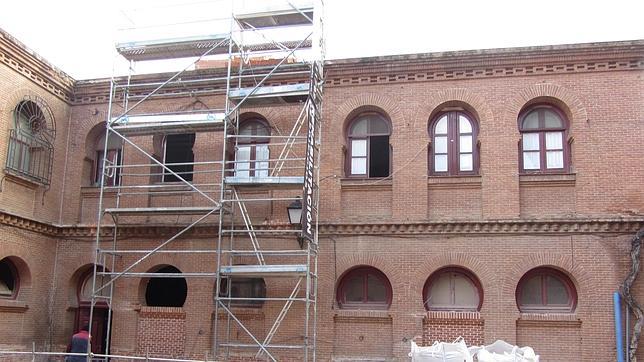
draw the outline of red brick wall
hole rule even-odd
[[[428,312],[427,317],[423,319],[423,329],[422,344],[427,346],[432,344],[436,341],[443,342],[454,342],[458,337],[462,337],[468,346],[484,345],[484,320],[481,319],[479,313],[471,312],[462,312],[458,313],[452,312]]]
[[[137,328],[137,352],[141,355],[148,355],[154,357],[166,356],[181,357],[185,356],[186,351],[185,347],[186,339],[186,315],[182,308],[160,307],[141,307]]]
[[[352,357],[357,358],[386,358],[392,356],[392,339],[393,335],[392,331],[393,327],[391,318],[386,313],[368,312],[343,311],[335,315],[333,320],[335,329],[334,348],[333,356],[337,358],[348,358]]]
[[[547,361],[596,361],[598,348],[606,359],[614,359],[611,293],[616,290],[628,267],[628,236],[643,223],[643,148],[631,146],[640,144],[644,114],[641,74],[641,44],[624,51],[570,50],[561,54],[519,52],[505,68],[505,55],[434,55],[437,60],[408,60],[328,65],[323,114],[321,219],[325,233],[320,239],[318,313],[318,358],[406,358],[410,338],[449,339],[464,334],[473,341],[490,343],[497,339],[532,347]],[[9,65],[0,65],[0,140],[7,140],[14,104],[25,94],[37,94],[47,99],[57,119],[56,155],[52,187],[48,192],[6,177],[1,184],[0,203],[2,210],[69,228],[34,232],[25,220],[14,226],[4,219],[0,233],[0,257],[16,256],[24,260],[31,282],[20,293],[17,302],[0,301],[0,340],[25,349],[35,340],[38,348],[63,350],[72,332],[78,272],[94,261],[93,229],[73,227],[96,223],[96,188],[87,185],[92,163],[86,159],[91,130],[106,119],[106,83],[99,81],[77,85],[77,101],[68,100]],[[116,282],[112,351],[133,354],[149,352],[202,358],[211,351],[213,317],[213,280],[189,278],[187,299],[182,311],[160,311],[144,307],[144,280],[125,278]],[[572,172],[566,175],[519,176],[517,115],[526,104],[544,100],[560,106],[570,121]],[[474,114],[479,127],[480,171],[477,177],[427,177],[428,120],[445,105],[462,107]],[[349,180],[344,173],[345,124],[362,109],[379,110],[392,121],[392,179],[381,180]],[[422,290],[428,276],[444,266],[466,267],[480,280],[484,297],[479,319],[428,318],[422,302]],[[579,296],[576,311],[568,316],[555,315],[546,321],[518,312],[515,297],[517,283],[529,269],[548,265],[569,274]],[[344,311],[334,302],[337,278],[355,265],[369,265],[380,269],[391,282],[393,298],[388,311]],[[195,219],[184,217],[130,219],[125,222],[145,224],[121,240],[120,247],[136,250],[151,249],[173,234],[170,228]],[[156,254],[138,265],[137,271],[148,271],[159,265],[174,265],[184,272],[216,271],[214,254],[176,254]],[[121,201],[123,206],[205,205],[204,199],[189,194],[178,196],[130,196]],[[265,117],[277,133],[287,133],[300,107],[279,105],[248,109]],[[201,250],[215,247],[215,218],[204,229],[176,240],[167,250]],[[261,336],[280,310],[280,303],[266,303],[262,308],[240,312],[248,326]],[[221,133],[199,134],[194,152],[196,161],[220,160],[222,147]],[[264,225],[286,222],[286,201],[253,205],[251,218]],[[194,107],[194,98],[168,97],[144,103],[140,111],[174,111]],[[281,343],[303,340],[301,319],[288,316],[275,340]],[[289,292],[292,286],[283,281],[267,281],[267,294],[273,298]],[[294,238],[261,239],[265,248],[297,247]],[[152,137],[139,137],[134,141],[149,153],[160,153]],[[125,150],[125,163],[150,163],[128,145]],[[196,174],[194,183],[217,183],[220,173]],[[137,260],[137,255],[129,254],[117,260],[116,267],[121,269]],[[198,99],[212,107],[223,103],[221,96],[202,96]],[[605,59],[620,56],[621,51],[637,60],[616,60],[610,66]],[[247,337],[235,326],[234,337],[247,342]],[[252,358],[253,353],[236,352],[235,359]],[[290,191],[275,191],[274,196],[294,196]],[[634,291],[642,299],[644,290],[639,282]],[[6,147],[0,147],[0,162],[4,162]],[[135,184],[132,176],[124,178],[125,184]],[[279,155],[279,148],[271,147],[271,155]],[[550,225],[540,219],[556,219]],[[293,307],[301,315],[302,306]]]
[[[561,316],[560,318],[550,321],[539,318],[531,320],[521,319],[517,320],[517,339],[516,343],[520,346],[531,346],[540,356],[540,361],[570,361],[579,360],[583,355],[582,350],[583,346],[582,341],[581,322],[577,320],[572,319],[567,316]],[[606,355],[609,351],[595,351],[597,360],[607,360]],[[614,350],[610,350],[610,353],[614,353]]]

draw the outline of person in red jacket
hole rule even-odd
[[[67,349],[67,352],[78,353],[87,353],[88,345],[91,337],[88,331],[89,328],[88,323],[84,323],[79,332],[73,335],[70,343]],[[65,362],[84,362],[87,360],[86,356],[68,356],[65,358]]]

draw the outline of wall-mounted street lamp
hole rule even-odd
[[[288,214],[289,222],[292,225],[301,227],[302,211],[302,204],[299,197],[296,199],[287,206],[287,210]],[[304,242],[304,238],[298,233],[298,241],[300,248],[303,248]]]

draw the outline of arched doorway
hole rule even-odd
[[[101,297],[109,296],[109,285],[98,293],[99,297],[96,298],[92,319],[90,335],[92,336],[91,343],[93,353],[102,354],[107,354],[108,328],[108,322],[110,315],[107,299]],[[89,266],[83,271],[78,279],[76,292],[78,303],[78,307],[75,318],[73,334],[77,332],[85,325],[89,325],[93,287],[93,266]],[[97,288],[105,283],[110,278],[103,276],[97,276],[96,281]],[[104,269],[99,266],[96,270],[100,272]]]

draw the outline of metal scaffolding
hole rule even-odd
[[[231,14],[206,23],[207,32],[177,37],[173,29],[165,40],[151,36],[117,44],[117,51],[131,63],[131,71],[137,63],[153,60],[196,57],[192,64],[200,64],[213,56],[226,66],[226,70],[207,77],[192,76],[189,66],[160,82],[150,82],[131,73],[127,78],[112,78],[104,148],[95,249],[93,288],[90,313],[90,330],[95,308],[99,305],[108,306],[106,349],[109,356],[112,308],[114,291],[120,278],[181,277],[210,278],[215,283],[212,352],[215,358],[227,359],[239,355],[271,360],[294,355],[307,360],[316,360],[316,335],[319,172],[324,51],[322,1],[231,1]],[[300,107],[299,116],[289,120],[290,131],[259,135],[242,130],[245,109],[274,105]],[[150,256],[171,253],[188,258],[194,255],[210,255],[214,267],[209,270],[162,274],[141,270],[142,265]],[[203,133],[216,134],[221,140],[221,155],[176,160],[164,150],[157,152],[157,144],[167,147],[169,142],[195,143],[195,135]],[[122,227],[143,227],[150,224],[172,226],[171,231],[150,248],[133,249],[121,240]],[[250,327],[238,316],[240,303],[270,304],[277,312],[269,327],[259,330]],[[201,103],[199,109],[159,112],[153,101],[164,96],[182,97],[211,96],[220,102],[214,108]],[[218,228],[217,238],[208,248],[168,250],[167,246],[200,226]],[[267,293],[247,296],[235,294],[236,283],[259,278],[277,287]],[[292,224],[279,219],[272,210],[288,204],[301,206],[301,222]],[[123,148],[117,152],[108,152],[115,139]],[[215,24],[228,23],[228,32],[220,32]],[[256,141],[262,139],[261,151]]]

